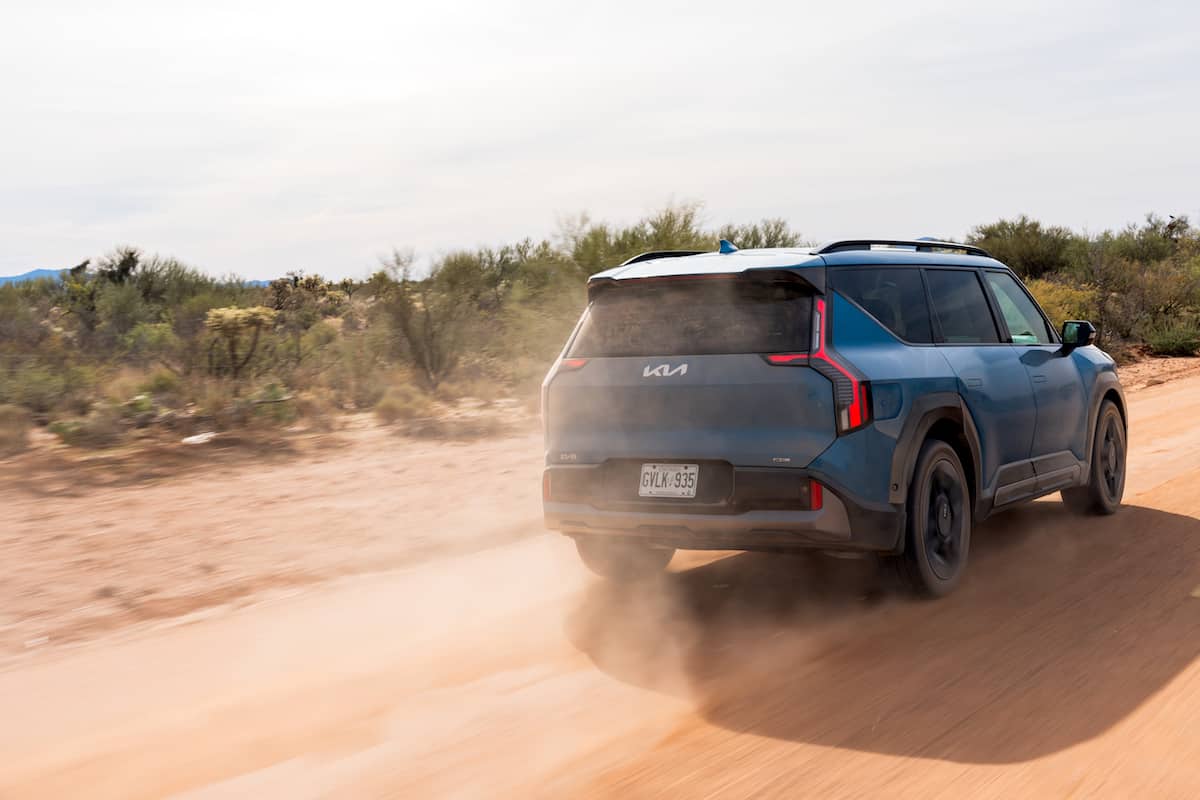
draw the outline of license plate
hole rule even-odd
[[[695,498],[697,489],[699,467],[695,464],[670,464],[648,463],[642,465],[639,486],[639,496],[647,497]]]

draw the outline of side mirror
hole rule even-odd
[[[1069,320],[1063,323],[1061,336],[1064,348],[1069,349],[1086,346],[1094,344],[1097,334],[1096,328],[1089,321]]]

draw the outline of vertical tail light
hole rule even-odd
[[[835,406],[837,410],[839,433],[845,433],[859,428],[871,422],[869,384],[861,379],[828,348],[827,304],[824,298],[814,298],[813,337],[811,355],[812,366],[834,383]]]
[[[847,433],[869,424],[871,420],[871,406],[869,382],[862,380],[850,366],[838,358],[828,346],[827,315],[827,305],[824,298],[814,298],[811,351],[805,354],[769,354],[763,357],[768,363],[778,366],[809,366],[833,382],[838,433]]]

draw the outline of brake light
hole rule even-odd
[[[808,361],[808,354],[769,354],[765,356],[767,362],[773,365],[783,366],[788,365],[805,365]]]
[[[823,486],[815,480],[810,480],[810,491],[809,506],[810,510],[821,510],[823,506]]]
[[[543,501],[550,501],[552,497],[552,484],[551,471],[547,469],[543,471],[542,490],[542,495]]]
[[[848,366],[837,359],[835,353],[827,347],[827,307],[824,298],[815,298],[811,348],[809,354],[770,354],[763,356],[769,364],[780,366],[810,366],[829,379],[833,383],[838,432],[845,433],[859,428],[871,422],[871,412],[869,383],[861,380]]]
[[[589,359],[585,358],[567,358],[561,360],[559,364],[560,370],[577,370],[582,368],[588,363]]]

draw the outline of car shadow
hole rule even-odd
[[[1192,596],[1200,579],[1200,520],[1141,507],[1126,507],[1110,518],[1079,518],[1054,503],[1038,503],[994,517],[975,531],[969,576],[954,595],[937,601],[909,600],[887,581],[873,560],[846,561],[819,555],[742,554],[664,576],[658,581],[630,588],[595,580],[565,622],[567,635],[601,670],[622,681],[688,698],[705,719],[724,728],[793,741],[896,755],[975,763],[1012,763],[1037,758],[1093,738],[1119,722],[1191,664],[1200,651],[1200,600]]]

